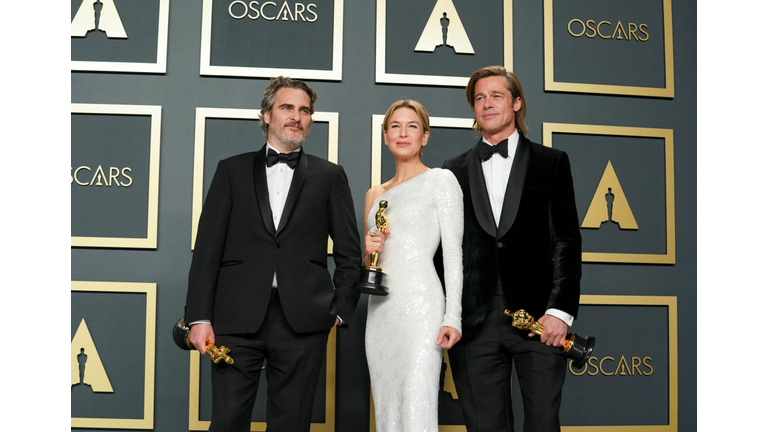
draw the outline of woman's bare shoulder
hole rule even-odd
[[[386,192],[387,189],[385,185],[381,184],[371,187],[366,193],[365,200],[366,204],[370,204],[377,199]]]

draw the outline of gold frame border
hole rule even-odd
[[[343,34],[344,0],[334,0],[334,24],[332,44],[333,49],[331,70],[278,68],[262,67],[228,66],[218,66],[210,64],[212,15],[212,0],[203,0],[201,42],[200,69],[200,75],[207,76],[265,77],[270,77],[280,75],[290,76],[292,78],[337,81],[342,81]]]
[[[146,306],[145,372],[144,387],[144,419],[94,418],[85,418],[71,417],[71,428],[101,428],[124,429],[154,429],[154,396],[156,328],[157,293],[157,283],[123,282],[71,281],[71,291],[91,292],[134,293],[145,293],[147,297]]]
[[[677,432],[679,411],[678,398],[678,335],[677,296],[634,296],[612,295],[580,295],[580,305],[615,305],[666,306],[668,310],[668,326],[669,382],[669,406],[668,410],[669,424],[665,425],[583,426],[561,426],[562,432]]]
[[[545,91],[569,92],[640,96],[670,98],[674,98],[674,69],[672,11],[671,0],[662,0],[663,4],[664,28],[665,88],[632,86],[593,84],[584,83],[554,82],[554,50],[553,33],[554,29],[553,18],[553,0],[544,0],[544,59]]]
[[[334,327],[329,334],[326,357],[326,386],[325,423],[311,423],[310,432],[333,432],[335,428],[336,388],[336,328]],[[191,350],[190,356],[189,399],[189,431],[207,431],[210,425],[211,421],[203,421],[199,419],[200,393],[200,362],[201,356],[197,351]],[[249,431],[266,431],[267,422],[251,422]]]
[[[92,71],[115,72],[155,73],[166,74],[169,19],[169,8],[170,0],[159,0],[158,33],[157,58],[155,63],[118,62],[100,61],[70,61],[71,71]]]
[[[378,114],[372,114],[371,145],[371,187],[381,184],[381,167],[383,147],[383,135],[381,127],[384,119],[384,115]],[[459,128],[472,129],[474,118],[430,117],[430,127],[447,128]]]
[[[436,75],[396,74],[386,72],[386,0],[376,0],[376,49],[375,82],[380,83],[407,84],[430,85],[465,87],[468,83],[469,77],[444,76]],[[513,0],[503,0],[503,29],[504,33],[503,42],[503,64],[508,71],[513,72]]]
[[[202,211],[203,204],[205,148],[205,120],[209,118],[242,119],[253,119],[258,120],[261,109],[237,109],[196,107],[194,150],[193,188],[191,250],[194,250],[199,218]],[[328,161],[338,165],[339,112],[315,112],[312,117],[314,122],[327,122],[329,126],[328,137]],[[332,254],[332,242],[329,237],[328,254]]]
[[[71,236],[71,247],[96,247],[152,249],[157,249],[159,190],[160,153],[162,114],[162,107],[155,105],[126,105],[104,104],[87,104],[71,103],[71,114],[105,114],[150,116],[151,120],[150,135],[150,148],[148,188],[147,233],[147,238],[105,237]]]
[[[582,252],[582,262],[661,264],[675,264],[676,260],[675,235],[674,155],[673,140],[673,129],[667,129],[594,125],[555,123],[544,123],[543,127],[543,146],[552,147],[552,133],[562,133],[596,135],[608,135],[638,137],[664,138],[665,170],[666,218],[666,254],[613,253]]]

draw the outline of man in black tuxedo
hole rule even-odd
[[[465,224],[463,247],[464,267],[462,340],[449,351],[452,372],[468,431],[513,431],[511,369],[514,362],[525,408],[524,430],[532,432],[559,431],[559,411],[562,387],[566,371],[566,359],[557,351],[578,311],[581,270],[581,240],[568,156],[563,152],[533,143],[525,137],[527,129],[523,122],[526,111],[525,98],[517,77],[498,65],[480,69],[472,75],[466,88],[467,99],[475,114],[475,127],[483,136],[469,151],[445,162],[444,167],[451,170],[459,181],[464,194]],[[511,318],[504,316],[504,309],[515,310],[524,309],[546,328],[540,339],[533,334],[511,327]]]
[[[213,405],[211,431],[248,431],[263,362],[267,361],[266,373],[268,382],[267,423],[269,429],[279,431],[309,431],[314,397],[329,333],[334,325],[344,326],[350,321],[359,296],[351,287],[359,278],[361,251],[351,191],[343,168],[320,158],[306,154],[301,147],[309,132],[317,94],[305,82],[280,76],[271,80],[262,99],[260,118],[268,143],[258,151],[239,155],[220,161],[210,186],[200,218],[188,285],[186,321],[191,324],[190,340],[202,354],[210,344],[226,345],[235,361],[232,366],[222,362],[212,365]],[[328,235],[333,239],[333,256],[336,267],[332,281],[327,269]]]

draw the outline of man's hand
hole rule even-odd
[[[445,349],[449,349],[456,343],[461,339],[461,335],[455,328],[447,326],[442,326],[437,340],[437,345],[439,345]]]
[[[207,348],[215,343],[215,335],[211,324],[203,323],[199,323],[191,325],[189,340],[201,354],[205,354]]]
[[[538,321],[544,328],[544,331],[541,336],[541,342],[551,346],[562,346],[565,340],[568,328],[568,325],[560,319],[551,315],[544,314]],[[535,333],[529,333],[529,336],[533,336]]]

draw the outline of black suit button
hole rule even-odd
[[[498,249],[500,249],[504,247],[504,243],[502,242],[497,242],[497,245],[496,245]]]
[[[279,249],[280,248],[280,244],[276,242],[274,244],[275,249]]]

